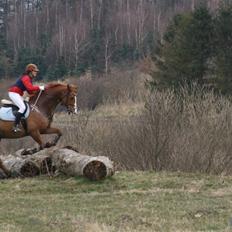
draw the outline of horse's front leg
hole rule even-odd
[[[41,150],[45,148],[45,145],[42,140],[41,135],[39,131],[40,130],[35,130],[31,132],[30,131],[30,135],[39,145],[39,150]]]
[[[62,135],[62,132],[59,130],[61,129],[55,128],[50,127],[48,128],[47,129],[42,131],[41,133],[44,134],[57,134],[57,135],[53,141],[51,142],[47,142],[45,145],[46,148],[53,146],[55,146],[58,142]]]

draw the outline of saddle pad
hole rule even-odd
[[[2,99],[1,102],[1,104],[5,105],[6,104],[15,104],[11,101],[6,99]]]
[[[12,111],[12,108],[10,107],[1,107],[0,110],[0,119],[6,121],[15,121],[15,117]],[[28,117],[30,113],[30,109],[29,105],[25,114],[24,113],[24,118],[28,118]]]

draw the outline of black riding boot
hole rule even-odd
[[[19,127],[20,122],[23,115],[22,113],[18,112],[17,111],[15,118],[16,116],[15,120],[13,130],[15,133],[18,132],[22,131],[21,130]]]

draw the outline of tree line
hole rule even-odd
[[[231,64],[232,60],[232,5],[228,4],[225,2],[220,5],[216,12],[212,13],[207,6],[203,5],[200,6],[190,13],[179,14],[174,17],[167,29],[160,44],[158,53],[153,55],[153,59],[157,67],[156,68],[153,73],[153,80],[149,83],[152,88],[156,87],[160,88],[171,87],[178,88],[184,85],[190,85],[194,82],[214,89],[223,93],[230,93],[232,88],[232,68]]]
[[[14,76],[23,71],[25,64],[32,62],[37,63],[40,67],[42,75],[49,79],[53,79],[60,78],[65,75],[77,75],[89,70],[95,73],[109,73],[113,64],[120,64],[130,61],[134,61],[157,52],[157,42],[163,35],[169,22],[176,13],[191,12],[203,1],[212,12],[217,8],[221,0],[111,0],[0,0],[0,77]]]

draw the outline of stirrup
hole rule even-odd
[[[13,127],[12,130],[13,132],[18,133],[16,132],[21,132],[22,131],[19,127],[18,125],[17,125]]]

